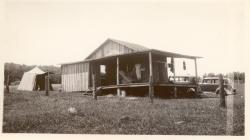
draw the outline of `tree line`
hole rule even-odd
[[[38,65],[29,65],[10,63],[5,63],[4,66],[4,82],[6,85],[7,78],[9,75],[9,81],[10,83],[14,83],[20,81],[21,81],[23,74],[28,71],[32,69]],[[46,72],[48,71],[53,73],[55,74],[51,75],[51,82],[54,84],[60,84],[61,82],[61,68],[56,66],[50,65],[49,66],[43,65],[39,65],[38,67],[42,70]]]
[[[4,83],[6,83],[7,77],[8,75],[9,77],[9,82],[12,83],[17,81],[21,81],[23,74],[28,71],[32,69],[38,65],[29,65],[10,63],[5,63],[4,68]],[[61,68],[56,66],[50,65],[49,66],[45,65],[39,65],[38,67],[42,70],[46,72],[47,71],[54,73],[51,77],[51,82],[54,84],[60,84],[61,82]],[[245,73],[243,72],[232,72],[222,75],[225,77],[232,77],[233,75],[233,79],[236,80],[242,81],[244,84],[245,80]],[[219,76],[219,74],[211,73],[205,73],[204,75],[203,73],[203,78],[206,77],[212,77]]]

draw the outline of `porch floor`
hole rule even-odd
[[[99,86],[103,89],[109,89],[122,88],[137,87],[145,87],[149,86],[149,83],[130,83],[128,84],[111,85],[105,86]],[[191,84],[175,83],[158,83],[157,85],[157,83],[152,86],[158,86],[173,87],[187,87],[194,88],[198,86],[195,84]]]

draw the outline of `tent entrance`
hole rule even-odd
[[[48,71],[47,73],[36,75],[34,89],[32,90],[39,90],[40,91],[45,90],[45,77],[48,76]],[[53,89],[51,82],[49,84],[50,90],[54,90]]]

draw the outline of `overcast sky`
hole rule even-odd
[[[55,65],[61,63],[83,60],[97,47],[108,38],[112,38],[140,44],[150,48],[205,57],[198,61],[198,68],[199,74],[211,72],[220,73],[218,72],[244,71],[244,56],[245,14],[245,5],[244,0],[222,1],[212,0],[204,1],[192,0],[188,2],[179,0],[175,1],[157,1],[117,2],[107,1],[102,3],[99,1],[90,2],[86,1],[68,0],[61,1],[57,0],[6,0],[4,7],[4,15],[6,23],[5,34],[6,39],[2,48],[6,53],[1,54],[5,62],[12,62],[20,64],[33,65]]]

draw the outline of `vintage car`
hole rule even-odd
[[[174,76],[169,76],[169,81],[173,83],[177,83],[182,84],[180,83],[187,84],[193,84],[197,81],[195,81],[195,77],[193,76],[175,76],[175,79]]]
[[[219,94],[219,77],[207,77],[202,80],[202,83],[199,84],[200,89],[203,93],[204,91],[207,92],[213,92],[217,94]],[[224,88],[225,92],[227,95],[232,94],[236,94],[236,90],[233,85],[232,81],[228,78],[223,78],[224,82]]]

